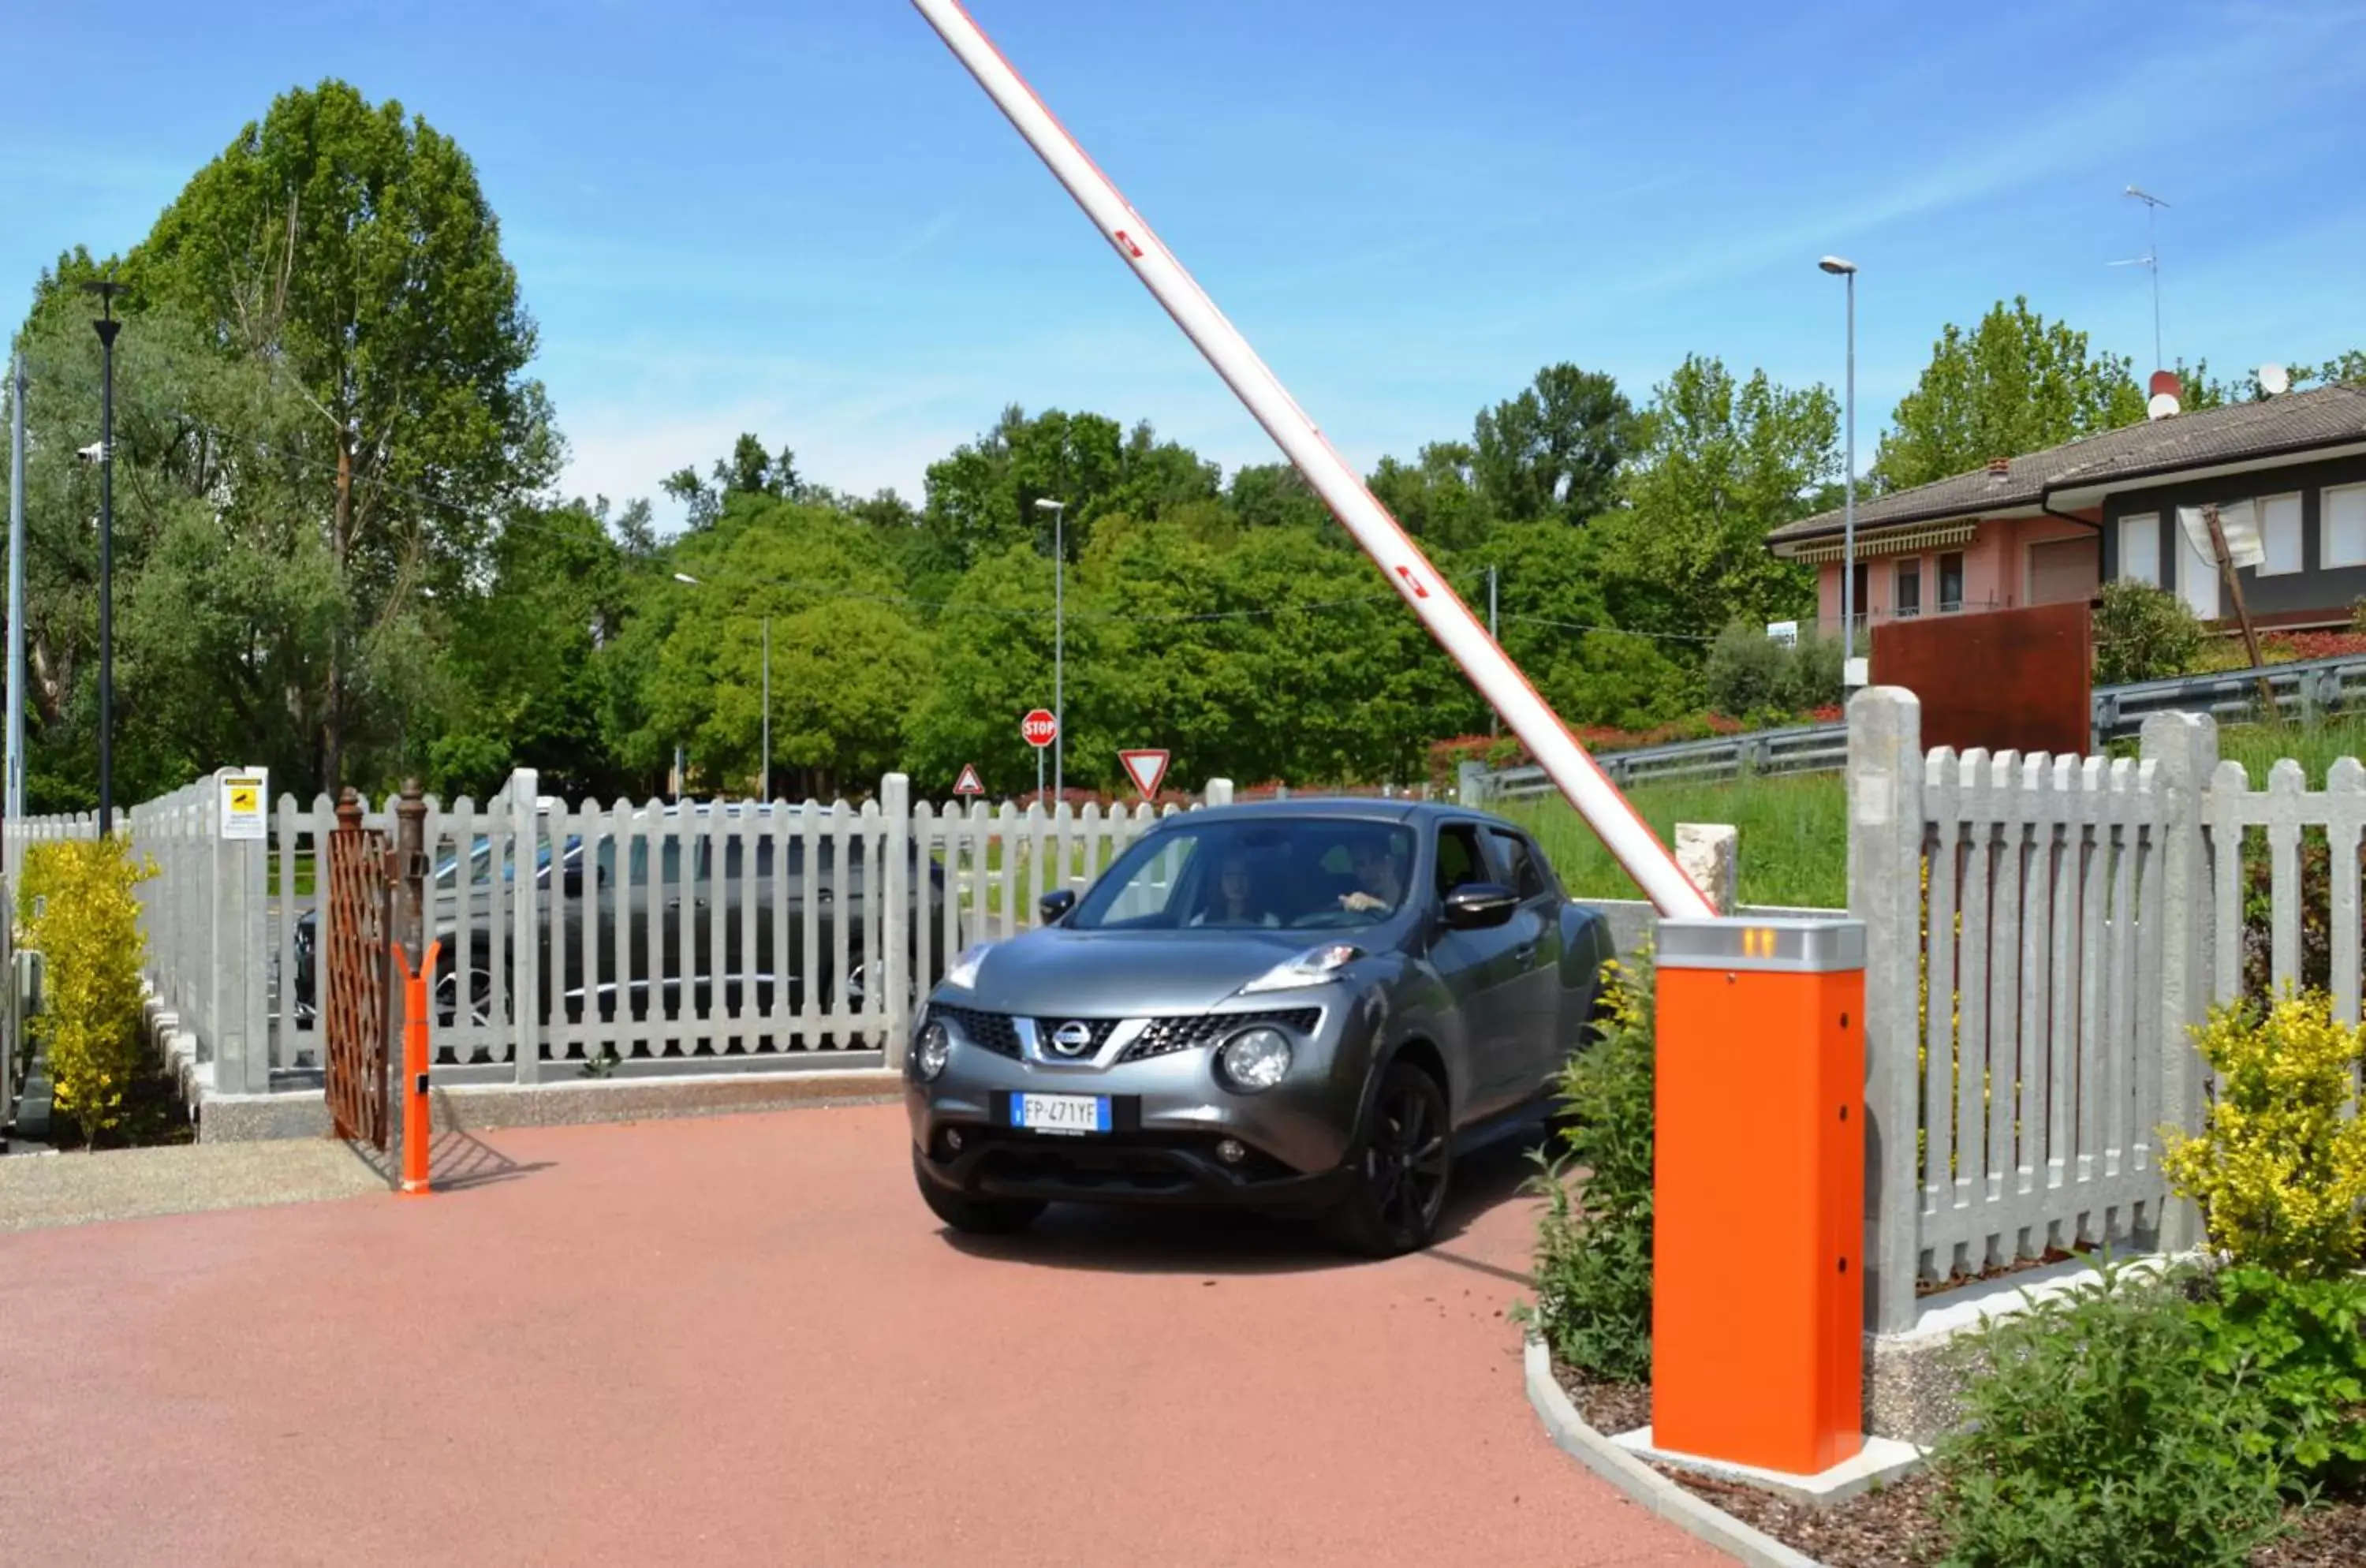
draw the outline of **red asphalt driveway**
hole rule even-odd
[[[475,1184],[416,1202],[386,1198],[131,1221],[0,1236],[1,1557],[11,1563],[385,1563],[1170,1564],[1678,1565],[1727,1561],[1618,1497],[1551,1447],[1523,1397],[1510,1304],[1521,1291],[1532,1211],[1512,1193],[1526,1165],[1510,1150],[1472,1161],[1446,1239],[1430,1254],[1380,1264],[1343,1263],[1298,1229],[1234,1218],[1054,1211],[1033,1235],[991,1245],[949,1241],[911,1191],[900,1109],[871,1106],[625,1126],[500,1131],[472,1153]]]

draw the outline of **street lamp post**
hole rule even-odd
[[[761,694],[761,728],[759,799],[767,801],[771,799],[770,781],[771,698],[770,657],[770,615],[768,611],[762,617]],[[704,587],[703,581],[688,573],[677,571],[672,575],[678,582],[695,587]]]
[[[121,325],[112,315],[112,299],[127,287],[110,279],[85,282],[83,288],[101,298],[103,315],[92,322],[102,344],[103,369],[102,383],[101,499],[99,538],[99,592],[98,614],[99,674],[97,752],[98,795],[97,831],[102,840],[112,834],[112,727],[113,694],[112,667],[112,346]]]
[[[1038,511],[1048,511],[1054,516],[1055,621],[1053,774],[1054,813],[1064,795],[1064,750],[1065,735],[1064,703],[1064,533],[1065,502],[1041,497],[1034,503]]]
[[[1828,254],[1818,264],[1825,273],[1844,276],[1846,294],[1846,333],[1844,520],[1842,594],[1843,630],[1843,682],[1845,690],[1854,663],[1854,591],[1853,581],[1854,496],[1853,286],[1858,268],[1852,261]]]

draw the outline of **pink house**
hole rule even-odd
[[[2197,554],[2179,523],[2178,511],[2213,505],[2256,519],[2267,558],[2238,574],[2255,621],[2290,626],[2344,624],[2366,589],[2366,388],[2338,384],[2107,431],[1907,491],[1859,498],[1853,558],[1860,627],[1910,616],[1977,612],[2093,598],[2108,577],[2142,580],[2180,592],[2206,622],[2230,618],[2214,560]],[[1775,555],[1819,566],[1820,627],[1830,634],[1840,629],[1843,515],[1836,509],[1774,529],[1766,541]]]

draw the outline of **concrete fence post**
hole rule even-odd
[[[1483,762],[1464,760],[1459,764],[1457,798],[1459,803],[1466,807],[1479,807],[1484,804],[1488,791],[1489,771]]]
[[[1915,1178],[1919,1111],[1918,1039],[1921,943],[1923,811],[1919,699],[1903,688],[1873,685],[1850,699],[1847,777],[1849,909],[1865,926],[1865,1325],[1876,1334],[1910,1328],[1916,1315],[1914,1290],[1919,1263],[1921,1196]]]
[[[2163,818],[2159,1036],[2160,1114],[2165,1123],[2191,1134],[2201,1130],[2203,1067],[2188,1031],[2206,1018],[2210,997],[2207,925],[2212,916],[2212,884],[2204,829],[2207,789],[2220,760],[2216,721],[2207,714],[2167,713],[2146,716],[2141,729],[2141,756],[2157,763]],[[2197,1206],[2169,1194],[2163,1201],[2158,1245],[2165,1251],[2181,1252],[2201,1243],[2203,1229]],[[2235,846],[2220,846],[2223,853],[2238,852]]]
[[[914,862],[910,783],[907,774],[893,772],[883,778],[879,797],[884,830],[884,903],[879,965],[886,1021],[886,1063],[893,1067],[902,1067],[908,1046],[912,1009],[907,966],[913,949]]]
[[[1679,865],[1708,898],[1718,916],[1730,916],[1738,907],[1738,829],[1731,825],[1680,823],[1675,825],[1674,850]]]
[[[1211,778],[1207,782],[1203,795],[1203,804],[1209,807],[1224,807],[1234,804],[1234,781],[1228,778]]]
[[[539,904],[537,850],[541,825],[538,806],[538,772],[528,768],[513,772],[508,785],[514,874],[513,879],[510,1002],[513,1021],[513,1051],[516,1083],[531,1086],[540,1081],[543,999],[539,971],[542,934]],[[562,843],[552,844],[552,874],[557,876]]]

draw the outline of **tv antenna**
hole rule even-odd
[[[2156,223],[2158,209],[2170,204],[2132,184],[2125,187],[2124,195],[2146,203],[2147,213],[2147,251],[2143,256],[2111,262],[2109,265],[2142,265],[2151,274],[2155,323],[2155,369],[2166,368],[2162,355],[2159,301],[2158,263]]]

